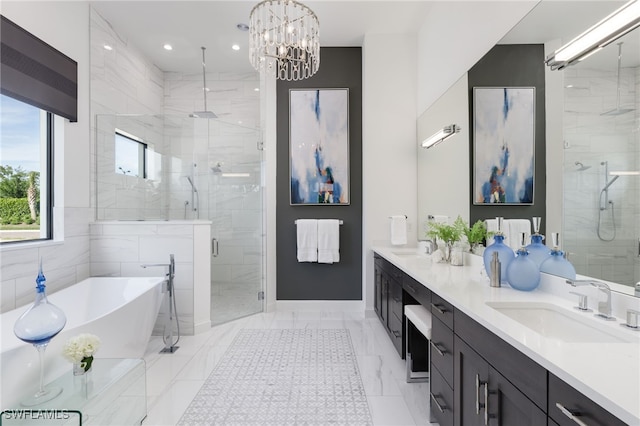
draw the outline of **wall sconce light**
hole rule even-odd
[[[631,0],[608,16],[557,50],[546,58],[545,63],[553,70],[560,70],[577,62],[585,59],[619,38],[631,31],[640,26],[640,0]]]
[[[429,137],[424,140],[420,145],[424,148],[431,148],[450,137],[459,132],[461,128],[455,124],[452,124],[445,127]]]

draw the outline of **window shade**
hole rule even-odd
[[[0,34],[0,54],[1,58],[0,83],[1,93],[68,119],[73,122],[77,122],[77,62],[68,57],[1,15]]]

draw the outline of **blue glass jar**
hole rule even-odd
[[[527,250],[524,246],[526,237],[524,233],[522,235],[522,247],[518,250],[515,258],[509,265],[507,271],[508,281],[512,288],[523,291],[531,291],[538,287],[540,280],[540,271],[538,265],[531,259]]]
[[[555,233],[552,235],[554,246],[550,253],[548,259],[543,262],[540,267],[540,272],[542,272],[572,280],[576,278],[576,272],[574,267],[564,256],[564,252],[559,247],[559,234]]]
[[[490,265],[493,252],[498,252],[498,257],[501,264],[501,283],[504,284],[508,283],[508,274],[507,270],[510,263],[516,258],[513,250],[503,242],[505,236],[498,232],[494,237],[494,243],[488,246],[485,250],[483,254],[484,265],[487,276],[491,277]]]
[[[535,263],[539,269],[541,265],[550,255],[550,249],[542,242],[544,237],[540,234],[536,233],[536,234],[531,235],[531,243],[526,246],[526,252],[527,250],[529,259]]]

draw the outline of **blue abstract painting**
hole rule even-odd
[[[474,205],[510,204],[533,204],[534,182],[535,108],[535,87],[505,87],[501,88],[475,87],[473,91],[474,123],[474,162],[473,179]]]
[[[349,120],[348,89],[328,89],[306,90],[290,90],[290,195],[291,205],[325,204],[332,205],[349,205]]]

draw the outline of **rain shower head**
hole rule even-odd
[[[588,169],[592,167],[590,166],[586,166],[582,163],[576,160],[575,165],[578,166],[577,172],[578,171],[583,171]]]
[[[207,109],[207,95],[206,76],[205,47],[201,47],[202,51],[202,57],[203,79],[203,85],[204,107],[204,111],[195,111],[188,117],[197,118],[212,119],[219,118],[216,114],[212,112]]]
[[[620,95],[621,87],[620,89],[621,69],[622,47],[623,41],[618,43],[618,52],[617,75],[617,85],[616,90],[617,94],[616,107],[610,110],[604,112],[599,115],[604,116],[615,116],[624,114],[635,110],[632,108],[620,108]]]

